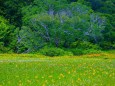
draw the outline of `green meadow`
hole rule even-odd
[[[114,86],[115,84],[115,54],[113,53],[108,52],[106,53],[97,54],[93,54],[78,56],[70,56],[52,57],[48,57],[40,55],[34,54],[0,54],[0,86]]]

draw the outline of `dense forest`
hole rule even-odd
[[[102,50],[115,49],[115,0],[0,0],[0,53],[35,53],[40,52],[44,54],[50,54],[48,55],[56,54],[54,55],[65,54],[73,54],[75,55],[82,54],[84,50],[87,50],[87,52],[94,51]]]

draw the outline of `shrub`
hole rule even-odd
[[[15,53],[30,53],[29,49],[24,46],[25,45],[19,44],[18,43],[16,50],[15,48]]]
[[[112,45],[113,49],[115,49],[115,43]]]
[[[75,41],[77,42],[73,42],[71,45],[71,48],[75,48],[86,49],[99,49],[101,48],[97,45],[89,42],[83,41]]]
[[[107,42],[105,41],[100,43],[100,47],[101,47],[106,50],[109,49],[115,49],[115,42],[113,45],[111,42]]]
[[[82,49],[74,48],[76,49],[71,49],[71,51],[73,54],[74,55],[78,55],[91,54],[97,54],[103,52],[101,50],[91,49]]]
[[[83,54],[83,50],[81,49],[80,49],[74,48],[76,49],[71,49],[71,51],[73,54],[74,55],[82,55]]]
[[[103,52],[101,50],[89,49],[85,50],[82,52],[85,54],[97,54]]]
[[[12,51],[10,48],[6,47],[4,47],[4,43],[2,42],[0,42],[0,53],[11,53]]]
[[[69,55],[69,56],[73,55],[71,52],[65,51],[62,49],[53,47],[49,48],[50,47],[44,47],[44,48],[39,50],[39,54],[40,53],[44,55],[53,57],[54,56],[58,56]]]

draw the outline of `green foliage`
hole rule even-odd
[[[115,28],[114,30],[115,26],[115,21],[114,23],[115,19],[115,17],[114,19],[115,14],[110,14],[112,15],[108,14],[102,14],[105,16],[107,16],[105,17],[109,20],[107,20],[105,29],[103,30],[103,34],[104,40],[102,42],[104,41],[112,43],[115,42]]]
[[[17,47],[17,49],[18,47],[17,52],[24,53],[24,52],[27,53],[36,51],[40,48],[45,45],[44,41],[40,39],[42,38],[39,37],[39,33],[36,31],[29,28],[25,26],[24,27],[23,25],[22,30],[20,30],[17,36],[18,36],[17,39],[17,45],[18,43]]]
[[[25,48],[27,47],[22,44],[20,44],[16,43],[19,45],[16,46],[15,53],[29,53],[30,52],[28,48]]]
[[[70,47],[73,48],[88,49],[100,49],[100,47],[98,45],[94,44],[90,43],[92,42],[82,41],[75,41],[77,42],[73,42]]]
[[[6,20],[2,17],[0,15],[0,40],[4,40],[6,35],[9,33],[9,26],[7,20]]]
[[[103,30],[104,18],[103,18],[99,15],[91,12],[94,12],[88,7],[79,3],[71,3],[70,6],[66,5],[68,3],[61,3],[67,6],[63,9],[54,10],[52,6],[51,9],[53,10],[49,11],[50,10],[43,8],[46,10],[42,13],[36,12],[33,10],[31,12],[27,10],[26,12],[25,10],[25,16],[23,17],[24,21],[24,28],[25,26],[28,30],[29,31],[25,31],[23,27],[22,28],[20,31],[21,32],[23,32],[23,34],[28,34],[29,38],[27,36],[23,35],[20,36],[22,40],[23,38],[26,40],[30,39],[29,41],[23,41],[26,42],[22,44],[26,44],[23,46],[25,46],[29,45],[28,48],[36,46],[35,43],[40,41],[41,42],[42,40],[42,44],[46,43],[50,43],[56,46],[57,47],[69,47],[71,43],[75,41],[76,39],[83,40],[83,39],[88,41],[93,40],[96,42],[98,42],[98,40],[99,36],[101,40],[101,30]],[[31,46],[28,44],[32,44],[29,42],[31,42],[30,40],[33,40],[33,45]],[[33,13],[33,14],[28,17],[28,12]],[[45,2],[48,3],[50,5],[52,5],[53,2]],[[34,9],[34,7],[30,8],[31,7],[28,7],[29,9]],[[40,8],[35,8],[36,10]],[[38,47],[42,45],[37,45]],[[55,14],[51,13],[54,12]],[[99,22],[102,21],[101,23]],[[38,42],[37,44],[39,44]],[[32,35],[33,34],[35,35]],[[90,39],[91,38],[93,39]]]
[[[0,42],[0,53],[6,53],[7,51],[7,53],[11,52],[10,49],[11,48],[5,47],[3,42]]]
[[[75,55],[80,55],[94,53],[99,53],[101,48],[97,45],[95,44],[90,43],[92,42],[82,41],[75,41],[77,42],[73,42],[70,47],[73,48],[69,50]]]
[[[1,15],[0,18],[0,52],[4,52],[2,53],[7,52],[8,52],[12,46],[13,44],[14,33],[13,35],[12,32],[14,31],[12,31],[14,27],[15,26],[11,26],[6,19],[4,19]]]
[[[115,49],[115,43],[113,43],[104,41],[100,43],[100,45],[102,48],[106,50],[111,49]]]
[[[102,51],[98,49],[99,50],[95,49],[82,49],[78,48],[74,48],[69,50],[74,54],[72,55],[78,56],[79,55],[92,54],[98,54],[102,52]]]
[[[3,51],[4,48],[6,52],[10,49],[18,53],[24,53],[35,52],[46,45],[50,44],[54,47],[63,48],[71,48],[69,47],[75,48],[84,49],[82,48],[89,49],[98,49],[97,45],[104,49],[114,49],[115,37],[115,17],[114,19],[115,13],[115,1],[113,0],[41,0],[0,0],[0,45]],[[82,43],[74,43],[77,41],[82,41],[80,42]],[[88,42],[86,43],[82,42],[83,41]],[[89,42],[94,43],[92,44],[88,43]],[[79,52],[81,50],[75,50]]]
[[[46,47],[44,48],[39,50],[38,52],[44,55],[53,57],[54,56],[60,56],[67,55],[72,56],[73,54],[72,53],[68,51],[64,51],[64,50],[60,48],[50,47]]]
[[[73,54],[74,55],[83,55],[84,54],[84,50],[83,49],[75,48],[74,49],[70,49],[70,50]]]
[[[102,51],[98,49],[99,50],[93,49],[87,49],[83,51],[83,54],[97,54],[102,53]]]

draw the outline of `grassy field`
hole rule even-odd
[[[94,54],[79,56],[72,56],[54,57],[47,57],[35,54],[36,55],[32,54],[0,54],[0,86],[115,86],[115,54],[113,53],[107,52],[109,53]]]

